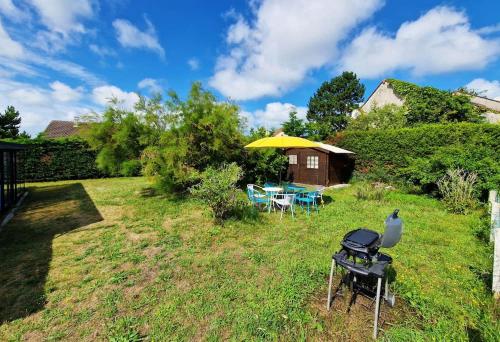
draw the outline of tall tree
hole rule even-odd
[[[310,122],[314,122],[322,126],[321,131],[328,135],[336,131],[342,130],[346,127],[348,120],[348,115],[355,109],[359,107],[359,103],[362,102],[365,90],[364,86],[353,72],[343,72],[341,75],[323,83],[321,86],[309,100],[307,118]]]
[[[12,106],[8,106],[4,113],[0,115],[0,138],[17,138],[19,134],[19,129],[21,121],[20,115],[18,111]]]
[[[285,121],[282,126],[283,128],[284,133],[290,136],[295,136],[299,137],[306,136],[307,134],[307,129],[306,124],[305,124],[303,119],[299,119],[297,116],[297,110],[293,110],[289,113],[289,117],[288,121]]]
[[[243,157],[243,137],[238,107],[232,103],[218,101],[212,93],[204,89],[199,82],[193,84],[186,100],[182,100],[174,91],[169,93],[170,98],[166,103],[166,112],[170,113],[168,129],[162,133],[156,146],[148,146],[142,156],[145,174],[151,176],[156,176],[160,186],[168,190],[183,191],[199,181],[202,173],[206,168],[211,166],[218,167],[225,163],[236,161],[240,162]]]

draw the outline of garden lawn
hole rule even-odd
[[[405,230],[402,242],[388,252],[394,257],[398,306],[392,309],[383,306],[384,325],[380,338],[394,340],[497,340],[499,327],[495,320],[495,304],[489,292],[492,248],[474,236],[483,223],[478,213],[466,216],[448,214],[438,200],[390,191],[382,202],[356,200],[354,187],[327,192],[327,204],[320,212],[309,217],[300,212],[294,221],[288,214],[281,222],[277,213],[247,214],[243,220],[230,220],[223,227],[214,225],[209,210],[194,200],[156,195],[145,178],[118,178],[33,184],[22,208],[0,234],[0,340],[99,340],[132,341],[141,339],[156,340],[257,340],[261,339],[364,340],[371,336],[372,311],[356,303],[349,315],[341,304],[346,299],[340,298],[329,313],[325,309],[328,275],[332,252],[338,250],[340,240],[347,231],[363,226],[382,231],[384,218],[395,208],[400,208]]]

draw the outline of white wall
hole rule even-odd
[[[368,112],[374,107],[382,107],[389,104],[394,104],[400,106],[404,105],[404,101],[396,95],[393,89],[387,81],[383,81],[368,100],[363,105],[361,108],[364,112]]]

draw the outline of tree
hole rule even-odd
[[[130,111],[119,108],[116,100],[112,100],[100,119],[93,122],[87,122],[87,128],[83,134],[90,146],[98,151],[96,161],[98,168],[109,174],[114,175],[134,176],[139,174],[141,169],[140,156],[146,146],[148,130],[142,117]]]
[[[359,107],[359,103],[362,102],[365,90],[364,86],[353,72],[343,72],[341,75],[323,83],[321,86],[309,100],[307,118],[310,122],[314,122],[323,127],[321,128],[317,127],[317,131],[329,135],[336,131],[343,130],[346,126],[348,121],[348,117],[353,110]]]
[[[406,122],[407,108],[404,106],[398,106],[394,104],[389,104],[382,107],[374,107],[367,113],[362,113],[356,118],[350,120],[347,129],[354,130],[386,129],[402,128],[406,126]]]
[[[8,106],[4,113],[5,114],[0,114],[0,138],[4,139],[7,138],[17,138],[19,134],[19,128],[21,121],[20,115],[18,111],[12,106]]]
[[[290,136],[302,137],[307,135],[307,129],[306,125],[303,120],[298,118],[297,116],[297,112],[296,110],[292,110],[289,114],[289,120],[283,123],[283,129],[284,133]]]
[[[157,145],[148,147],[144,152],[142,157],[145,173],[148,175],[155,176],[160,186],[166,190],[183,191],[200,181],[201,173],[210,166],[217,167],[225,163],[240,162],[243,158],[243,137],[238,106],[232,103],[217,101],[213,94],[203,89],[200,83],[196,82],[192,86],[187,99],[182,101],[174,91],[169,93],[170,98],[166,104],[167,112],[171,113],[169,129],[162,134]]]

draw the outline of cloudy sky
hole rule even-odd
[[[147,96],[159,90],[174,89],[184,96],[192,81],[199,80],[222,100],[230,97],[239,104],[250,126],[277,127],[286,118],[291,108],[295,107],[300,115],[305,115],[308,100],[321,83],[345,70],[355,71],[367,88],[367,96],[382,79],[392,77],[445,89],[467,86],[483,92],[484,96],[500,99],[500,2],[496,0],[456,1],[435,1],[331,0],[168,1],[92,0],[0,0],[0,111],[12,104],[22,113],[22,128],[33,134],[43,130],[51,119],[67,120],[90,111],[100,111],[111,96],[123,99],[123,106],[130,107],[137,98],[137,92]]]

